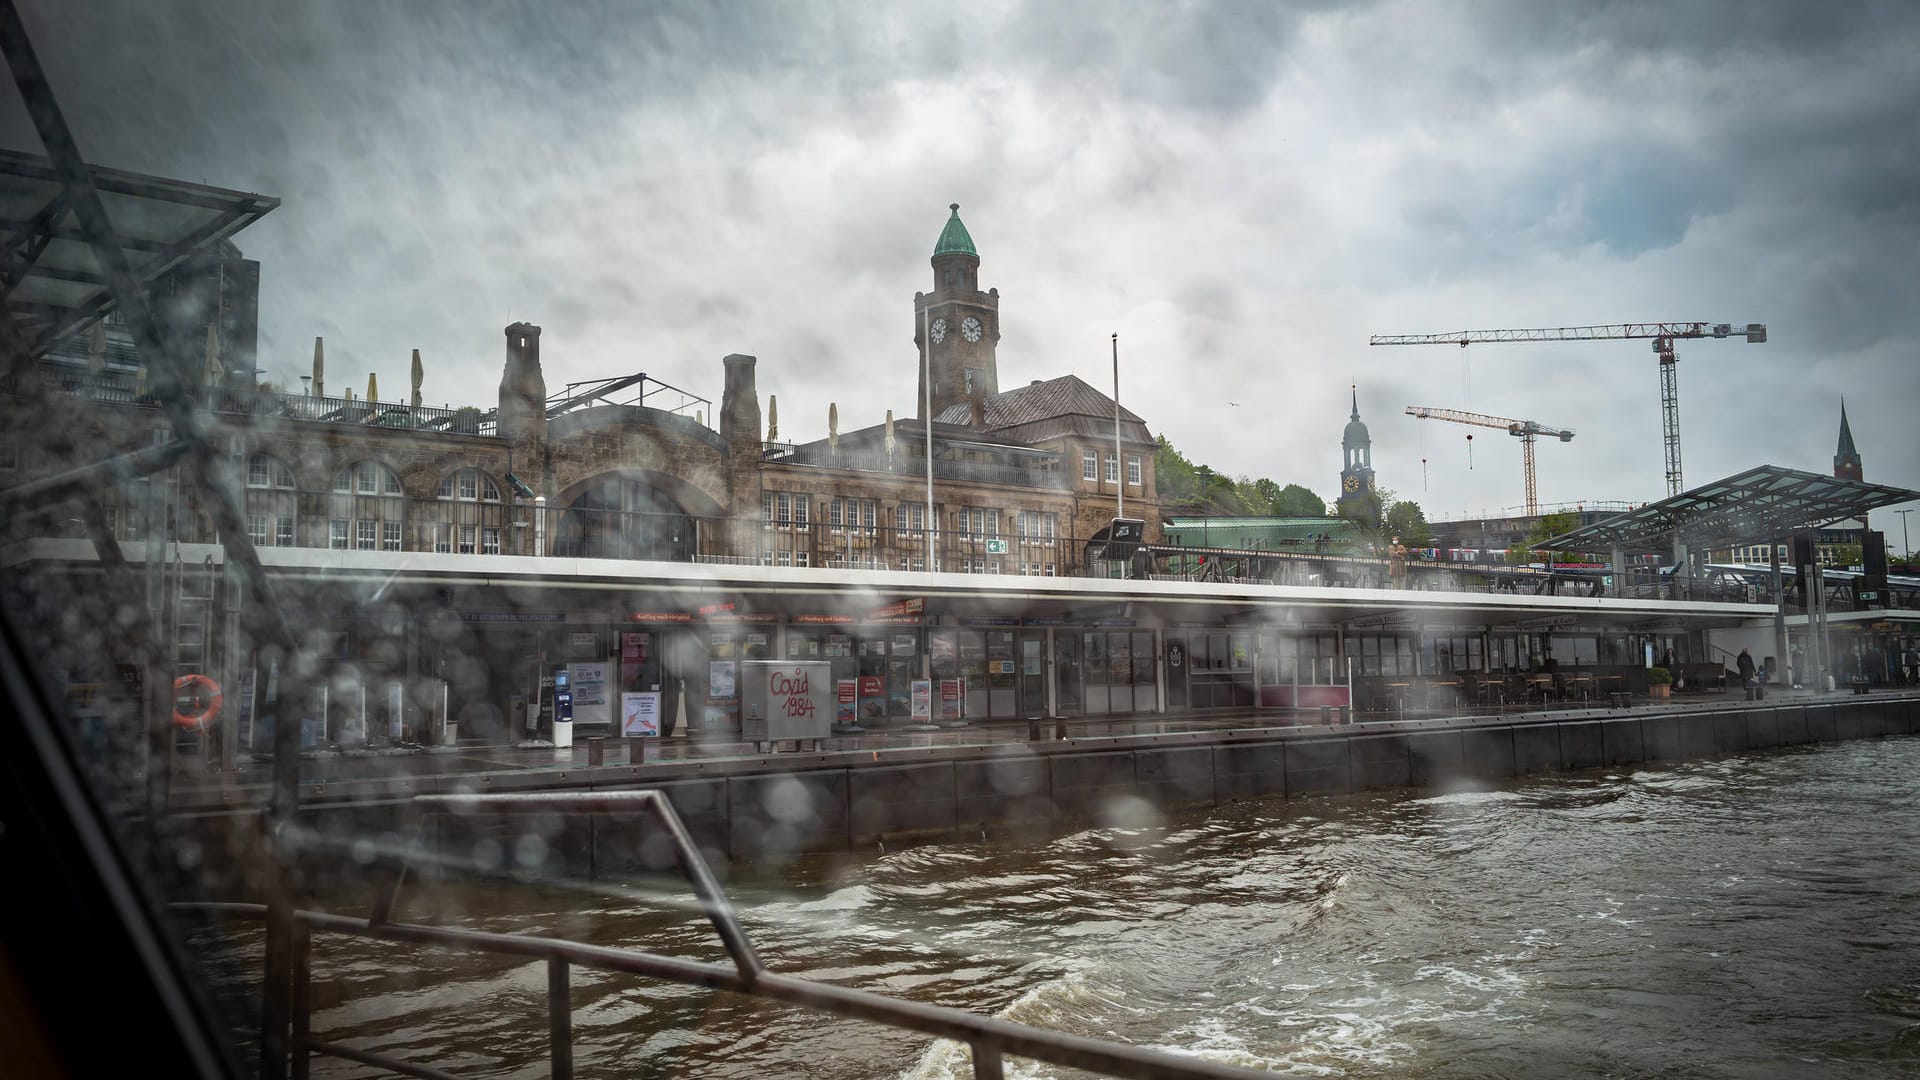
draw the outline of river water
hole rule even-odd
[[[733,870],[729,890],[772,968],[1071,1031],[1302,1075],[1354,1077],[1872,1077],[1920,1074],[1920,738],[1871,741],[1447,793],[1411,792],[1241,805],[1064,836],[1045,845],[944,844],[858,859],[821,859],[773,871]],[[575,1062],[583,1077],[969,1077],[964,1050],[908,1034],[724,995],[575,970]],[[545,1076],[545,966],[333,937],[316,942],[315,1033],[477,1076]],[[505,885],[448,890],[431,898],[455,921],[721,959],[705,921],[650,888]],[[375,1075],[338,1061],[317,1063],[316,1076]],[[1010,1062],[1010,1076],[1060,1075],[1025,1062]]]

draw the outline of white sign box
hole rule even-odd
[[[742,663],[739,684],[742,699],[742,739],[751,742],[772,742],[784,740],[812,740],[828,738],[835,711],[835,687],[830,664],[824,661],[793,662],[749,661]]]

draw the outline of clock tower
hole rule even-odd
[[[916,359],[924,348],[928,363],[922,371],[917,409],[930,397],[932,412],[936,416],[951,405],[968,402],[976,392],[984,399],[998,394],[995,348],[999,338],[997,289],[980,291],[977,273],[980,259],[955,204],[950,204],[950,217],[937,240],[931,261],[934,274],[934,291],[915,294],[915,331]]]
[[[1354,500],[1373,493],[1375,489],[1375,476],[1371,464],[1371,439],[1366,425],[1360,420],[1357,404],[1357,385],[1353,389],[1353,406],[1350,420],[1343,432],[1343,468],[1341,473],[1338,503],[1343,515]]]

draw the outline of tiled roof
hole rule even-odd
[[[1065,416],[1085,416],[1109,419],[1109,425],[1114,412],[1113,400],[1076,376],[1067,375],[1002,392],[985,400],[983,430],[997,430]],[[936,417],[936,422],[969,424],[971,407],[964,402],[949,407]],[[1145,424],[1140,418],[1122,405],[1120,412],[1123,422]]]

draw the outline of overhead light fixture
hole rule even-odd
[[[535,492],[527,483],[512,472],[506,473],[506,480],[518,496],[530,498],[535,496]]]

